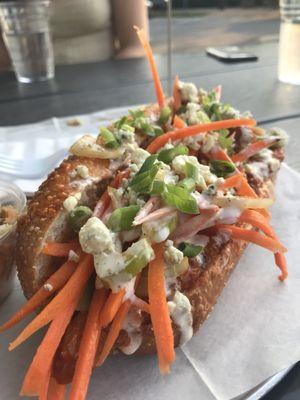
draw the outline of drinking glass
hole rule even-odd
[[[279,56],[278,77],[280,81],[297,85],[300,85],[300,0],[280,0],[280,8],[281,20],[279,46]]]
[[[17,1],[8,1],[0,2],[0,18],[2,29],[3,38],[10,55],[11,60],[18,80],[25,83],[36,81],[43,81],[54,77],[54,63],[53,50],[49,26],[49,8],[50,0],[21,0]]]

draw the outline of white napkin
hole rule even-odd
[[[84,115],[77,115],[61,118],[53,118],[39,122],[30,124],[16,126],[0,127],[0,154],[16,159],[34,159],[46,157],[62,149],[68,149],[75,140],[85,134],[90,134],[97,135],[99,131],[99,127],[109,125],[110,123],[128,112],[128,107],[124,108],[119,108],[111,109]],[[25,193],[30,194],[36,191],[39,186],[45,179],[47,174],[38,179],[24,179],[4,174],[0,171],[0,176],[6,179],[13,180]],[[130,108],[135,108],[135,105]]]

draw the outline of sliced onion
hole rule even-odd
[[[265,209],[269,207],[273,204],[274,200],[275,199],[269,198],[255,198],[235,196],[226,196],[220,197],[222,196],[218,197],[214,197],[213,199],[213,203],[223,208],[228,207],[237,207],[241,209],[245,209],[249,208],[256,209]]]
[[[106,159],[114,159],[120,157],[124,153],[124,149],[122,147],[115,149],[107,149],[103,147],[96,143],[96,139],[90,135],[85,135],[77,140],[71,147],[69,151],[72,154],[81,157],[95,158]]]

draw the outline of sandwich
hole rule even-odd
[[[30,201],[26,214],[19,220],[16,256],[19,277],[27,302],[0,329],[6,330],[34,311],[39,312],[10,345],[11,351],[41,328],[48,325],[47,331],[27,371],[20,394],[44,399],[63,399],[66,395],[66,385],[70,384],[69,399],[86,399],[92,369],[102,366],[109,355],[116,353],[148,355],[157,352],[160,373],[168,373],[175,358],[175,348],[188,342],[207,318],[247,245],[253,243],[273,252],[275,265],[280,269],[279,280],[284,281],[288,274],[284,254],[287,250],[277,237],[270,223],[270,207],[274,202],[273,186],[284,155],[285,133],[277,128],[266,131],[256,126],[256,122],[249,113],[242,113],[221,101],[221,86],[207,91],[175,78],[172,98],[164,97],[150,47],[139,29],[138,34],[146,50],[154,80],[158,103],[133,110],[107,127],[101,127],[98,137],[86,135],[71,146],[69,157],[51,173]]]

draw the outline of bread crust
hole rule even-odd
[[[19,220],[18,227],[18,237],[16,249],[16,260],[18,275],[25,295],[28,299],[34,294],[61,263],[61,260],[46,256],[41,253],[44,244],[48,241],[54,241],[63,242],[72,238],[72,233],[68,228],[66,221],[66,212],[63,206],[64,200],[70,196],[79,193],[86,195],[88,202],[92,205],[96,194],[101,192],[101,186],[105,187],[112,174],[109,168],[109,163],[107,160],[93,159],[72,156],[62,162],[60,166],[54,170],[42,184],[29,203],[27,209],[27,213]],[[89,177],[86,179],[81,179],[72,172],[78,165],[83,165],[87,167],[89,172]],[[90,197],[87,195],[91,193]]]

